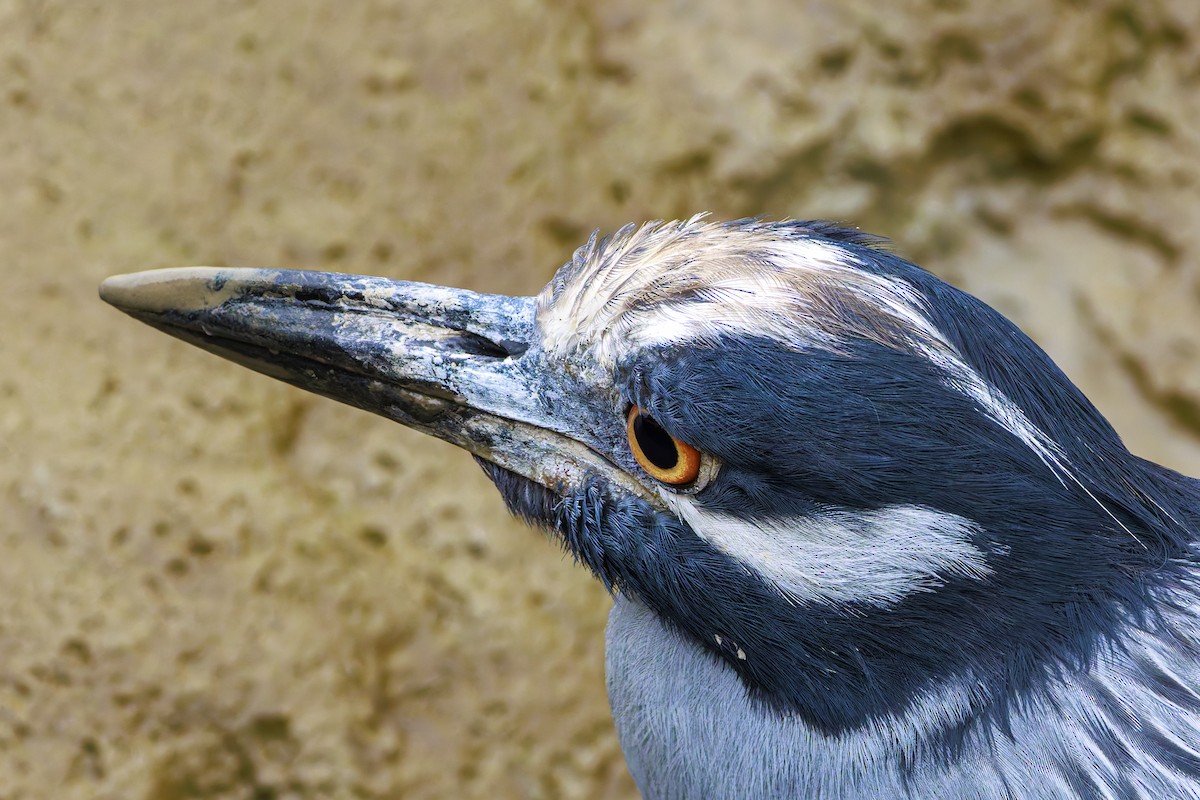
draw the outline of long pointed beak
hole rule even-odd
[[[586,472],[597,471],[644,498],[647,490],[601,457],[566,426],[563,415],[546,410],[563,408],[531,353],[535,343],[534,298],[482,294],[426,284],[355,275],[290,270],[182,268],[113,276],[100,285],[100,298],[141,321],[199,347],[296,386],[381,415],[457,445],[486,460],[555,490],[582,480]]]

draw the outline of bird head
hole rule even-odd
[[[514,513],[552,533],[610,589],[630,595],[732,670],[763,705],[832,733],[919,707],[923,699],[948,687],[957,700],[938,712],[954,723],[1090,659],[1113,631],[1144,608],[1149,574],[1184,553],[1187,503],[1181,477],[1131,456],[1107,422],[1038,347],[996,311],[854,232],[815,222],[713,222],[695,219],[628,227],[603,240],[593,236],[535,297],[508,297],[378,278],[302,271],[189,268],[116,276],[101,286],[102,298],[144,322],[260,372],[370,411],[456,444],[474,454]]]

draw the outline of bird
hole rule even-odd
[[[849,227],[813,220],[715,220],[701,215],[592,235],[536,296],[505,296],[376,277],[276,269],[178,268],[115,276],[101,284],[101,298],[144,323],[250,368],[451,442],[473,454],[513,514],[550,534],[614,595],[605,637],[606,685],[620,745],[638,790],[649,800],[684,798],[980,798],[1200,798],[1200,481],[1130,454],[1115,430],[1043,350],[999,312],[896,254],[886,241]]]

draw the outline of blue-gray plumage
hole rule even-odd
[[[655,223],[587,243],[536,298],[503,297],[368,277],[267,270],[170,270],[109,279],[103,298],[156,327],[275,377],[370,410],[457,444],[474,453],[514,513],[548,530],[617,595],[607,633],[608,689],[618,732],[632,773],[646,798],[1200,798],[1200,637],[1196,538],[1200,527],[1200,483],[1131,455],[1107,422],[1040,349],[997,312],[857,234],[819,222],[709,222]]]

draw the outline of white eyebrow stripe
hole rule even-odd
[[[939,367],[947,387],[974,400],[991,419],[1018,438],[1064,483],[1068,480],[1084,488],[1059,446],[1014,403],[972,368],[931,320],[924,296],[905,280],[867,271],[857,256],[838,242],[775,232],[768,226],[741,228],[706,222],[701,214],[684,222],[647,224],[636,230],[625,230],[601,245],[594,239],[577,253],[565,284],[552,283],[538,298],[538,320],[547,352],[562,356],[582,348],[605,369],[614,366],[621,348],[651,348],[746,334],[770,338],[789,348],[839,351],[850,338],[865,338],[919,355]]]
[[[945,386],[974,400],[992,420],[1023,442],[1063,485],[1073,483],[1140,545],[1138,538],[1087,486],[1058,444],[1032,421],[1019,406],[980,375],[933,323],[923,295],[904,279],[870,272],[848,247],[815,234],[807,236],[766,224],[728,225],[706,222],[702,213],[686,221],[647,223],[638,229],[628,228],[601,244],[594,238],[576,252],[561,281],[556,278],[538,295],[536,317],[546,353],[567,360],[582,351],[603,370],[614,367],[619,351],[739,333],[766,336],[794,349],[816,347],[837,352],[850,339],[863,338],[920,355],[941,369]],[[702,294],[712,285],[746,290],[726,293],[722,303]]]
[[[763,524],[704,509],[695,498],[663,490],[659,493],[673,510],[701,538],[771,582],[791,602],[838,604],[857,602],[888,608],[914,593],[935,590],[951,578],[984,579],[993,573],[984,552],[972,542],[979,527],[963,517],[915,505],[896,505],[877,510],[861,512],[837,511]]]

